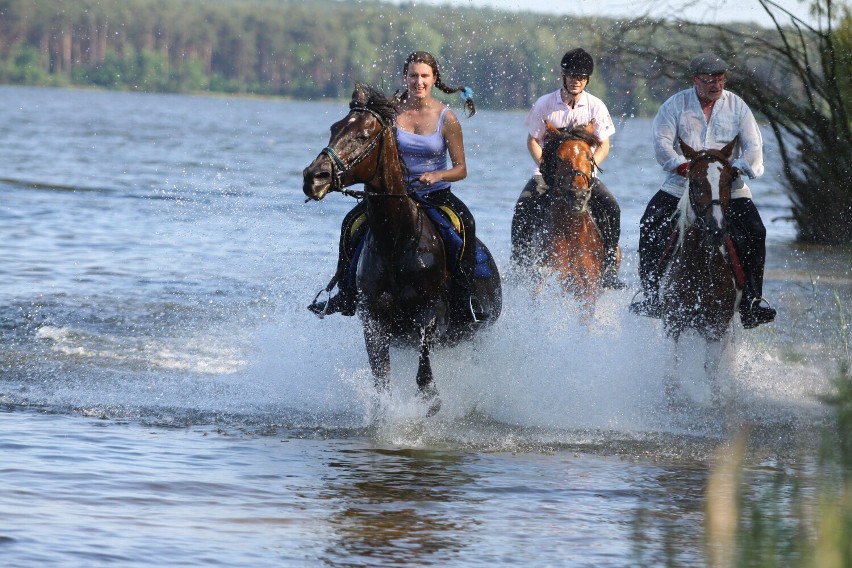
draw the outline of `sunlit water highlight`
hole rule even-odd
[[[552,286],[535,295],[509,271],[509,221],[514,200],[529,174],[521,113],[484,111],[464,122],[470,177],[455,188],[476,214],[479,233],[498,261],[505,280],[503,317],[471,343],[436,352],[433,364],[444,407],[430,420],[415,395],[416,354],[394,349],[391,396],[375,395],[357,318],[316,318],[304,308],[331,275],[339,221],[352,202],[340,196],[305,205],[301,190],[301,170],[327,142],[327,127],[346,111],[341,104],[0,88],[0,196],[0,443],[1,448],[0,551],[8,565],[412,565],[655,565],[674,553],[682,565],[701,563],[701,500],[710,452],[741,426],[753,428],[752,464],[758,472],[796,462],[799,448],[812,446],[825,413],[814,395],[826,392],[841,348],[834,292],[849,300],[848,253],[794,248],[787,213],[768,132],[767,173],[753,188],[771,236],[766,294],[780,307],[779,323],[748,332],[735,325],[720,373],[726,405],[714,408],[703,374],[703,344],[685,337],[680,373],[688,406],[667,407],[661,380],[672,350],[657,321],[631,317],[625,309],[637,287],[635,248],[641,211],[659,183],[645,120],[621,120],[604,176],[623,206],[624,275],[632,289],[603,294],[590,327],[580,325],[575,305]]]

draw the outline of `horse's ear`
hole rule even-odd
[[[548,139],[552,139],[554,136],[558,136],[561,134],[559,130],[549,122],[550,121],[545,120],[545,131],[542,139],[546,142]]]
[[[364,87],[361,83],[356,82],[352,95],[352,99],[349,105],[360,106],[365,106],[367,96]]]
[[[729,160],[738,141],[738,135],[730,142],[720,149],[720,151],[727,161]]]
[[[679,144],[684,156],[691,161],[697,156],[697,152],[683,141],[682,139],[679,139]]]
[[[594,122],[589,122],[584,128],[586,132],[591,133],[589,134],[594,134],[595,128]]]

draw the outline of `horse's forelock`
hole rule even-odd
[[[397,110],[393,102],[386,97],[382,91],[370,85],[363,84],[359,84],[366,98],[364,107],[377,113],[388,124],[393,123],[397,114]],[[350,108],[354,108],[360,106],[354,97],[350,104]]]
[[[568,140],[579,140],[584,142],[591,146],[598,146],[601,144],[601,140],[592,132],[587,131],[585,126],[576,126],[574,127],[562,128],[558,129],[559,134],[553,133],[553,139],[561,143]]]

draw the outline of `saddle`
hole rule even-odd
[[[464,226],[459,215],[448,206],[430,204],[414,196],[415,200],[435,226],[442,238],[448,262],[448,269],[454,278],[459,276],[460,260],[466,247],[471,245],[465,235]],[[352,219],[348,226],[344,228],[344,252],[349,267],[348,277],[353,285],[358,261],[365,242],[369,233],[369,228],[365,223],[367,216],[365,212]],[[493,276],[488,254],[478,241],[474,243],[476,255],[476,264],[473,277],[477,279],[487,279]]]

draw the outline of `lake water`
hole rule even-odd
[[[769,232],[766,295],[780,311],[777,323],[746,332],[736,324],[722,370],[729,405],[713,409],[701,373],[701,342],[686,337],[681,379],[693,403],[684,411],[663,403],[662,375],[672,350],[657,321],[629,316],[626,307],[637,289],[638,218],[662,178],[650,153],[649,120],[621,118],[602,177],[623,205],[623,274],[632,289],[604,294],[591,327],[579,326],[575,306],[550,288],[534,299],[523,286],[505,283],[503,317],[476,341],[434,353],[433,362],[444,408],[429,420],[414,394],[415,353],[394,350],[391,397],[376,401],[357,318],[316,318],[304,308],[333,272],[339,221],[354,201],[336,194],[319,203],[304,203],[300,172],[327,142],[328,127],[347,112],[344,104],[0,87],[0,531],[0,554],[6,566],[360,566],[609,566],[702,565],[703,494],[713,451],[745,426],[752,431],[747,463],[754,485],[782,470],[805,470],[825,412],[814,396],[827,391],[844,343],[834,293],[844,311],[852,300],[848,252],[796,247],[771,136],[767,130],[767,174],[752,186]],[[482,111],[463,121],[470,177],[454,187],[477,217],[478,233],[507,273],[511,208],[530,171],[521,112]]]

